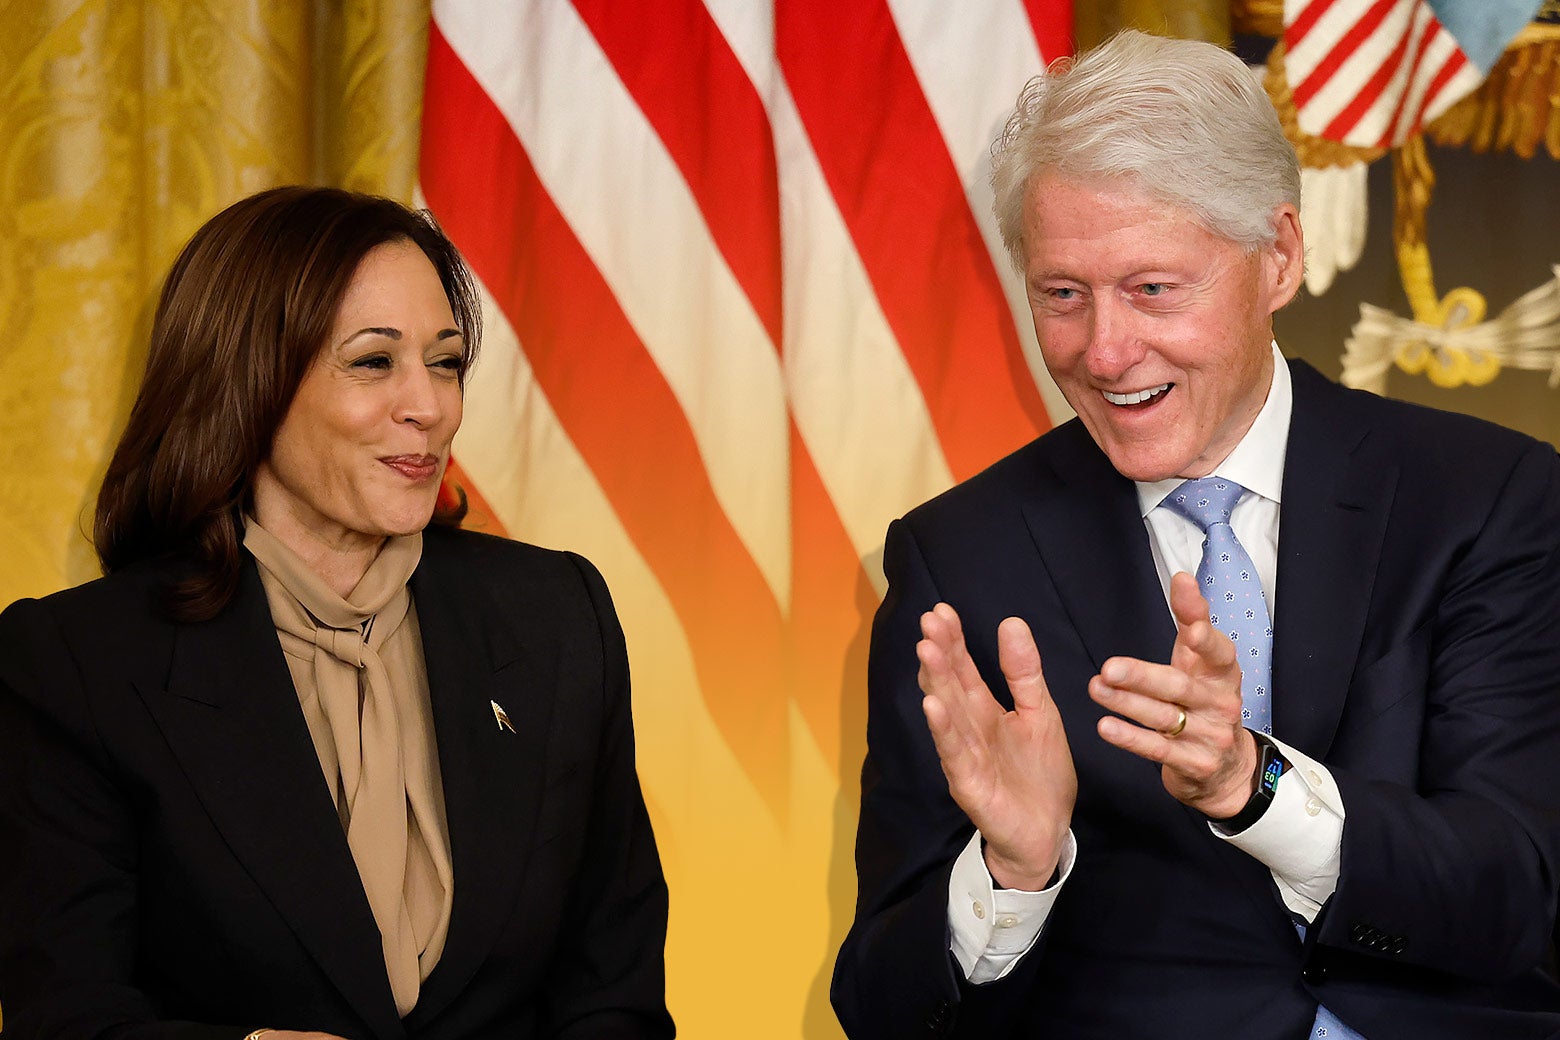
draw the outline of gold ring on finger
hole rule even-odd
[[[1178,712],[1176,722],[1170,728],[1160,731],[1162,735],[1168,738],[1173,738],[1179,735],[1185,728],[1187,720],[1187,715],[1184,709],[1178,707],[1177,712]]]

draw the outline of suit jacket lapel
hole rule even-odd
[[[1064,439],[1053,456],[1055,472],[1063,487],[1053,492],[1024,495],[1024,510],[1034,541],[1057,588],[1058,596],[1097,668],[1110,656],[1124,655],[1157,662],[1167,662],[1175,638],[1174,625],[1159,583],[1133,483],[1117,473],[1077,421],[1057,431]]]
[[[1313,757],[1324,758],[1333,740],[1360,645],[1380,551],[1398,477],[1396,466],[1372,453],[1368,428],[1346,408],[1346,393],[1303,364],[1293,364],[1294,406],[1286,459],[1281,510],[1274,651],[1274,734]]]
[[[236,600],[212,622],[178,627],[165,689],[158,679],[137,682],[137,688],[217,829],[323,971],[378,1037],[404,1036],[384,969],[381,941],[301,711],[253,564],[245,566]]]
[[[1374,559],[1374,542],[1361,535],[1353,504],[1380,492],[1380,472],[1344,472],[1337,459],[1348,455],[1334,443],[1306,444],[1325,427],[1330,440],[1340,433],[1310,409],[1314,395],[1329,385],[1307,369],[1304,392],[1298,374],[1281,520],[1279,587],[1282,593],[1275,643],[1277,735],[1311,753],[1317,732],[1331,733],[1341,707],[1343,683],[1320,685],[1342,668],[1345,682],[1363,617],[1369,575],[1335,576],[1345,560]],[[1057,587],[1058,596],[1097,668],[1108,656],[1121,655],[1167,663],[1175,638],[1175,627],[1159,581],[1134,485],[1118,473],[1078,423],[1057,431],[1068,438],[1053,455],[1060,491],[1026,494],[1024,509],[1035,543]],[[1214,842],[1214,853],[1256,907],[1271,917],[1277,934],[1288,934],[1289,923],[1269,873],[1247,854],[1224,842]],[[1331,473],[1328,482],[1337,486],[1322,505],[1291,487],[1306,471]],[[1327,655],[1310,655],[1319,617],[1329,637]],[[1205,833],[1206,819],[1188,807],[1179,807],[1190,829]],[[1337,690],[1336,697],[1304,701],[1310,688]],[[1337,604],[1356,601],[1346,621]],[[1285,637],[1284,622],[1307,631]],[[1331,567],[1315,566],[1322,559],[1332,560]]]
[[[544,786],[546,755],[558,663],[554,657],[531,653],[529,647],[492,638],[499,626],[519,631],[528,619],[497,618],[497,606],[475,596],[470,577],[455,569],[437,539],[425,538],[424,558],[411,583],[426,659],[454,872],[454,898],[446,944],[438,965],[424,984],[417,1007],[407,1021],[413,1028],[431,1018],[461,993],[494,944],[517,898]],[[499,725],[493,706],[502,706],[514,732]]]

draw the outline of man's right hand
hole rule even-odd
[[[953,798],[979,830],[985,842],[984,857],[990,874],[999,887],[1037,891],[1048,885],[1056,869],[1076,798],[1077,780],[1061,718],[1044,682],[1039,654],[1029,628],[1020,618],[1006,618],[998,628],[999,663],[1014,700],[1014,711],[1007,711],[995,700],[968,653],[957,613],[941,602],[921,617],[922,640],[917,644],[924,712]]]

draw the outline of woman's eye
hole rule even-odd
[[[377,354],[363,357],[353,362],[352,367],[356,368],[377,370],[391,368],[391,361],[387,355]]]

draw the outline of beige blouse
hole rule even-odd
[[[404,1017],[416,1005],[421,985],[437,963],[445,942],[453,895],[453,871],[422,642],[407,582],[421,557],[421,534],[389,539],[349,596],[339,597],[302,559],[250,517],[243,544],[255,556],[271,614],[325,779],[330,788],[368,901],[381,935],[387,973],[399,1013]]]

